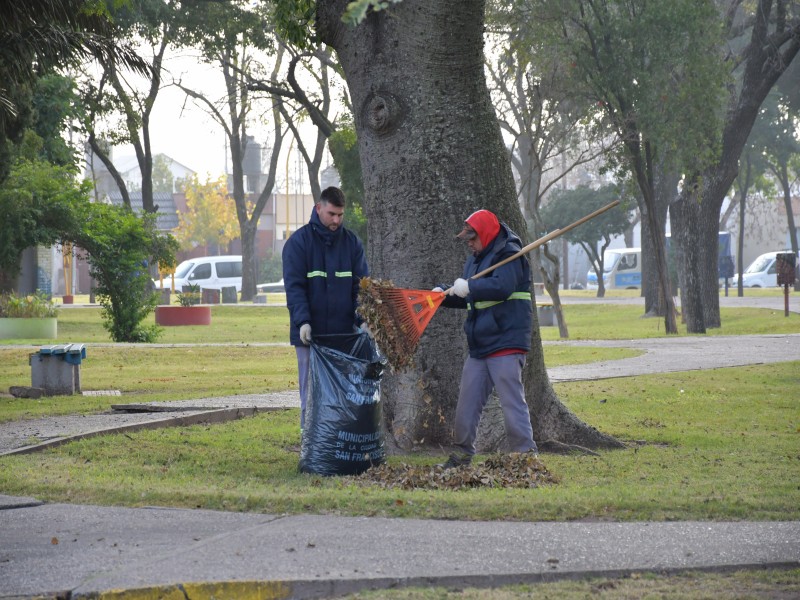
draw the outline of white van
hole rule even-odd
[[[742,275],[743,287],[763,288],[777,286],[777,266],[776,255],[780,253],[791,253],[791,250],[785,250],[766,253],[759,256],[746,268]],[[738,287],[738,274],[732,278],[731,287]]]
[[[609,249],[604,252],[604,263],[603,280],[605,289],[641,289],[642,285],[641,262],[641,248],[623,248],[621,249]],[[597,276],[594,269],[590,269],[587,274],[587,290],[598,290]]]
[[[241,292],[242,282],[242,257],[238,254],[228,256],[211,256],[194,258],[184,261],[177,266],[174,275],[174,288],[176,292],[182,291],[183,286],[197,285],[202,289],[213,289],[220,290],[224,287],[235,286],[237,293]],[[173,277],[168,276],[163,279],[163,289],[173,289]],[[160,282],[156,280],[156,290],[161,288]]]

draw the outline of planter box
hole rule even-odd
[[[49,318],[0,318],[0,339],[55,339],[57,336],[57,317],[51,317]]]
[[[156,324],[163,326],[204,325],[210,325],[211,321],[211,307],[206,305],[184,306],[172,306],[160,305],[155,307],[155,318]]]

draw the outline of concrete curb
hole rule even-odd
[[[246,408],[229,408],[210,410],[201,410],[192,414],[188,414],[116,426],[95,429],[42,442],[6,451],[0,453],[0,457],[4,456],[33,453],[52,448],[71,442],[96,436],[145,430],[152,430],[169,427],[221,423],[253,416],[259,412],[279,410],[286,410],[281,407],[250,407]]]
[[[627,569],[549,573],[511,573],[495,575],[437,576],[316,581],[312,582],[294,581],[258,581],[192,582],[178,584],[101,592],[97,593],[70,595],[70,600],[170,600],[234,598],[240,600],[306,600],[335,598],[360,593],[416,587],[423,588],[437,587],[451,589],[476,588],[490,589],[504,586],[540,584],[568,580],[576,581],[597,578],[615,578],[628,577],[635,574],[655,574],[666,576],[689,572],[727,573],[747,569],[797,569],[800,563],[796,562],[767,564],[742,564],[703,568],[668,568],[655,571],[651,569],[635,570]]]

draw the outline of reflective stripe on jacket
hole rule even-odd
[[[282,254],[284,283],[290,317],[290,341],[292,345],[301,345],[298,328],[305,323],[311,324],[313,335],[352,332],[357,322],[355,311],[360,278],[369,276],[362,243],[357,236],[342,226],[334,233],[323,226],[315,209],[308,223],[292,234],[284,246]]]

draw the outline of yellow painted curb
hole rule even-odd
[[[290,586],[283,582],[245,581],[231,581],[226,582],[192,583],[125,590],[109,590],[90,597],[99,600],[185,600],[189,597],[193,600],[225,600],[229,599],[246,600],[283,600],[290,597]]]

